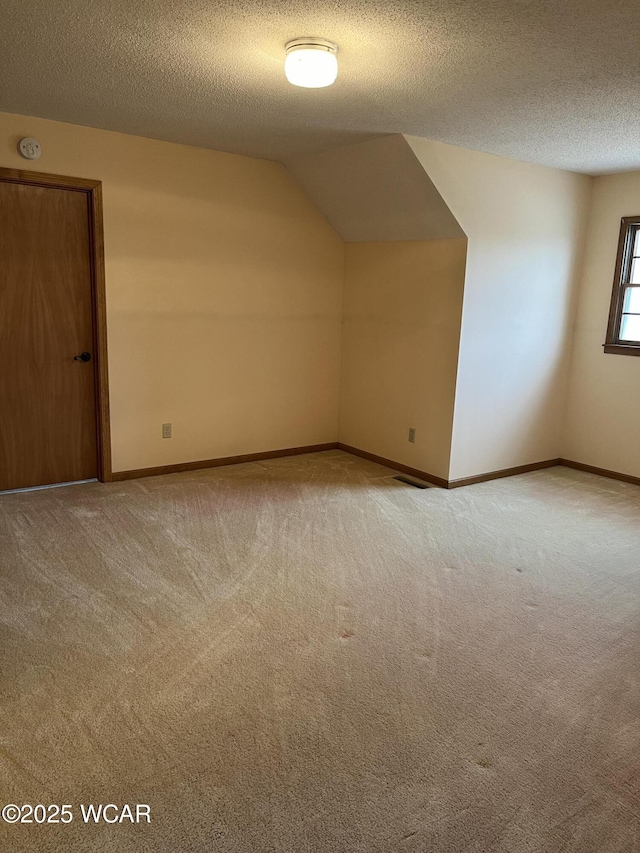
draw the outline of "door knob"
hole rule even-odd
[[[79,355],[74,356],[74,360],[85,362],[87,362],[91,360],[91,355],[89,352],[85,351]]]

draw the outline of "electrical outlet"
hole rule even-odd
[[[409,433],[408,438],[409,442],[414,443],[415,443],[416,432],[415,428],[409,428]]]
[[[162,439],[170,439],[172,436],[172,423],[166,423],[162,425]]]

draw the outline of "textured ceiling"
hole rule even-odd
[[[346,242],[423,240],[445,239],[466,236],[403,135],[389,135],[358,144],[292,159],[286,163],[309,197]]]
[[[521,159],[591,173],[640,168],[640,2],[636,0],[341,0],[221,0],[2,0],[0,7],[0,109],[280,160],[395,132],[423,136]],[[283,77],[284,42],[302,35],[324,36],[340,44],[338,83],[326,90],[301,90],[288,85]]]

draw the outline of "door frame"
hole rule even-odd
[[[102,482],[112,482],[112,474],[108,377],[105,276],[102,195],[102,181],[42,173],[25,170],[0,167],[0,182],[22,184],[81,192],[87,195],[89,216],[89,246],[91,269],[91,283],[92,327],[94,358],[93,365],[95,381],[96,442],[97,450],[97,477]]]

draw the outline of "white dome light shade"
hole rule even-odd
[[[285,74],[287,79],[291,84],[306,88],[320,88],[329,86],[334,83],[338,73],[337,52],[337,45],[324,39],[310,38],[300,38],[286,44]]]

